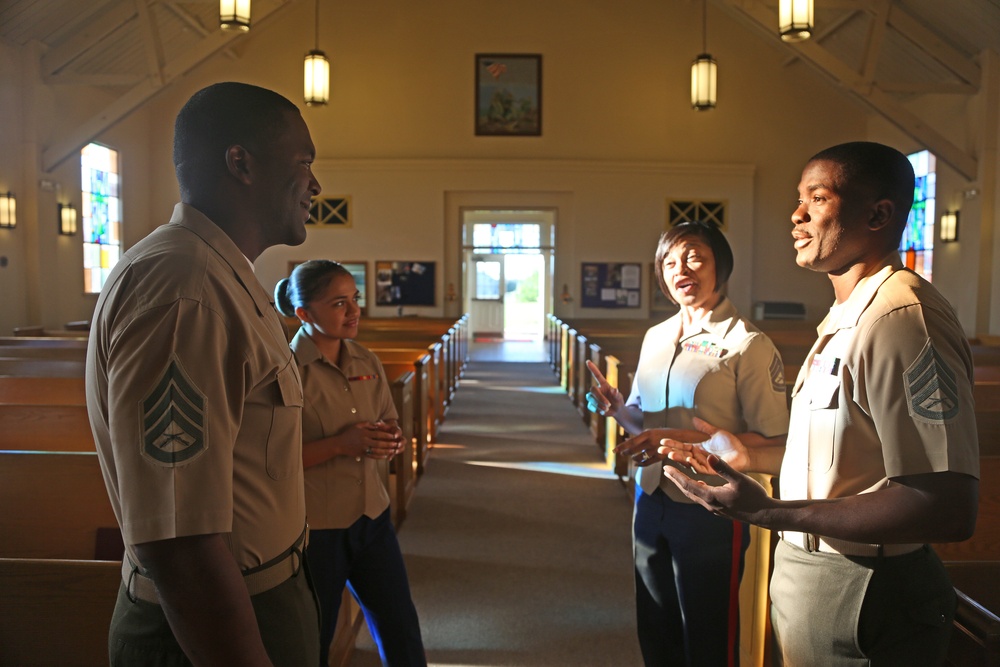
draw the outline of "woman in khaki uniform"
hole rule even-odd
[[[282,314],[296,317],[303,323],[291,343],[303,382],[303,457],[310,538],[307,555],[320,600],[322,625],[320,665],[326,665],[345,584],[360,604],[384,665],[426,665],[416,610],[411,599],[405,567],[390,516],[388,494],[384,481],[389,460],[402,450],[404,443],[382,364],[374,354],[354,341],[360,320],[359,295],[353,276],[340,264],[327,260],[312,260],[302,264],[276,286],[275,301]]]

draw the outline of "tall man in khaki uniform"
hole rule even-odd
[[[780,655],[787,667],[835,665],[939,665],[944,663],[956,602],[946,571],[928,543],[960,541],[972,536],[978,507],[978,441],[972,401],[973,366],[968,342],[952,308],[930,283],[901,265],[897,251],[912,201],[914,173],[905,155],[878,143],[858,142],[832,147],[811,158],[803,172],[792,230],[798,265],[828,274],[837,298],[795,383],[786,447],[758,447],[706,426],[712,436],[702,447],[666,441],[660,452],[721,475],[728,483],[719,487],[702,486],[669,467],[664,472],[686,495],[718,513],[780,531],[771,588],[773,625]],[[758,484],[735,469],[778,473],[781,500],[770,498]]]
[[[181,197],[171,219],[125,253],[109,277],[94,314],[87,361],[88,408],[108,491],[126,543],[121,586],[108,640],[112,665],[313,665],[318,663],[318,613],[302,560],[305,518],[301,439],[302,387],[282,324],[268,295],[254,275],[252,262],[270,245],[303,243],[310,202],[321,190],[310,169],[316,150],[296,105],[272,91],[240,83],[219,83],[199,91],[184,105],[175,122],[174,159]]]

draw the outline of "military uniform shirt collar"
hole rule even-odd
[[[865,310],[874,298],[881,285],[894,273],[904,268],[897,252],[895,251],[884,259],[881,267],[875,272],[863,278],[857,283],[844,303],[834,307],[821,323],[817,330],[820,336],[832,333],[840,329],[852,328],[856,326]]]
[[[299,365],[304,366],[324,358],[313,340],[309,336],[301,326],[291,341],[290,346],[295,355]],[[357,352],[359,345],[350,339],[341,339],[341,357],[352,361],[364,357]],[[337,365],[340,360],[328,360],[332,365]]]
[[[720,338],[725,338],[736,322],[737,311],[731,301],[724,295],[722,299],[719,303],[711,312],[709,316],[698,323],[701,328],[702,333],[706,332],[711,334]],[[693,333],[683,338],[688,338],[692,335],[698,335],[697,333]],[[678,320],[678,327],[682,326]]]
[[[187,204],[177,202],[169,224],[176,224],[189,230],[204,240],[232,269],[254,301],[258,311],[262,314],[274,309],[273,301],[257,280],[252,262],[247,258],[226,233],[199,210]]]

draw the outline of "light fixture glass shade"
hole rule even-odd
[[[68,236],[75,235],[77,231],[77,212],[75,208],[72,204],[58,204],[59,214],[58,218],[59,228],[59,234]]]
[[[305,57],[304,66],[304,101],[308,106],[325,105],[329,99],[329,78],[330,68],[329,63],[324,52],[319,50],[310,50]]]
[[[813,0],[779,0],[779,32],[782,40],[788,42],[800,41],[810,38],[814,27],[813,8]]]
[[[13,229],[16,225],[16,197],[12,192],[0,193],[0,228],[4,228]]]
[[[715,108],[717,99],[717,63],[710,54],[704,53],[697,56],[692,64],[691,73],[691,103],[693,108],[697,110],[706,110]]]
[[[953,242],[958,240],[958,219],[959,215],[957,211],[952,212],[945,212],[941,215],[940,222],[940,237],[942,242]]]
[[[251,0],[220,0],[220,7],[219,11],[221,28],[227,30],[247,31],[250,29],[251,11]]]

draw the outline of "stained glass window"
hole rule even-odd
[[[913,203],[901,241],[899,250],[904,264],[918,273],[928,280],[932,280],[932,268],[934,233],[936,185],[936,157],[928,151],[921,151],[908,156],[916,177]]]
[[[81,150],[82,209],[84,288],[87,293],[100,292],[109,274],[121,255],[121,218],[119,164],[118,152],[101,145],[91,143]]]

